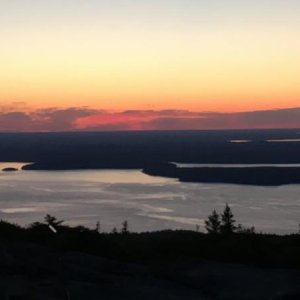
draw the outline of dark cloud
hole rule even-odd
[[[6,112],[0,113],[0,130],[3,131],[20,131],[26,130],[24,131],[30,130],[31,123],[31,117],[27,114],[23,112],[19,112],[18,111],[14,112]]]
[[[19,111],[13,112],[0,111],[0,131],[20,131],[24,132],[29,131],[69,131],[75,129],[75,123],[77,119],[99,113],[98,111],[90,109],[84,107],[80,108],[73,107],[65,109],[50,108],[28,112],[21,112]]]
[[[156,129],[190,129],[233,129],[256,128],[300,128],[300,108],[294,108],[292,109],[285,109],[271,110],[247,112],[235,113],[202,113],[200,117],[195,117],[191,118],[181,117],[156,118],[145,123],[144,126]]]
[[[300,108],[295,108],[259,111],[232,113],[206,112],[191,112],[183,110],[130,110],[119,112],[111,112],[103,110],[97,110],[86,107],[72,107],[64,109],[58,108],[49,108],[26,112],[20,110],[16,111],[7,111],[7,106],[4,110],[0,108],[0,131],[85,131],[141,130],[173,130],[206,129],[232,129],[255,128],[300,128]]]
[[[120,115],[124,115],[141,116],[152,116],[150,117],[157,116],[181,116],[187,116],[189,117],[194,116],[198,116],[203,113],[201,113],[188,111],[186,110],[175,110],[170,109],[166,110],[128,110],[121,112],[117,113]]]
[[[52,131],[68,131],[74,129],[76,120],[79,118],[90,116],[94,114],[98,114],[98,111],[87,108],[80,108],[73,107],[65,109],[51,108],[36,111],[32,114],[35,119],[38,120],[45,130]]]
[[[299,127],[300,123],[300,108],[291,108],[289,109],[268,110],[262,111],[258,111],[241,113],[237,114],[239,116],[240,120],[244,122],[244,124],[251,127],[255,126],[256,127],[267,127],[271,125],[272,127],[276,126],[281,127]]]

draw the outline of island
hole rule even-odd
[[[7,172],[15,172],[19,170],[16,168],[10,167],[6,167],[8,168],[3,168],[2,171]]]
[[[220,183],[250,185],[267,186],[278,186],[288,184],[300,184],[300,167],[254,167],[187,167],[179,167],[175,164],[171,163],[161,163],[144,168],[143,173],[154,176],[160,176],[172,178],[177,178],[180,182]]]

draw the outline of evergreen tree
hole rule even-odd
[[[118,231],[116,227],[113,227],[112,231],[110,232],[113,234],[118,234]]]
[[[238,226],[236,228],[236,233],[245,234],[255,234],[255,228],[254,226],[248,227],[246,227],[240,224],[238,224]]]
[[[220,230],[221,228],[221,233],[226,234],[232,234],[236,230],[236,226],[234,225],[236,221],[234,220],[234,216],[228,204],[226,204],[225,208],[222,215],[221,216],[221,225]]]
[[[212,214],[208,216],[208,218],[209,219],[205,220],[205,227],[208,233],[211,234],[216,234],[220,233],[220,225],[221,227],[220,217],[216,210],[213,210]]]
[[[44,219],[45,223],[49,226],[53,226],[54,228],[59,226],[64,222],[63,220],[59,220],[55,217],[48,214],[44,217]]]
[[[100,233],[101,229],[101,225],[99,221],[97,221],[95,231],[98,233]]]
[[[128,234],[129,233],[128,226],[128,222],[126,220],[122,223],[122,227],[121,232],[123,234]]]

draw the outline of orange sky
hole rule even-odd
[[[129,109],[146,110],[178,109],[196,111],[232,112],[282,108],[300,106],[300,23],[299,19],[300,5],[297,1],[287,0],[284,6],[280,0],[273,0],[272,5],[267,1],[243,1],[243,5],[231,0],[225,5],[217,1],[191,0],[189,4],[179,0],[161,2],[154,0],[151,5],[146,0],[116,1],[115,5],[106,2],[74,0],[70,3],[55,0],[41,3],[29,0],[26,6],[23,0],[5,4],[1,9],[0,22],[1,47],[0,60],[0,100],[3,105],[18,102],[25,102],[29,109],[52,107],[62,108],[86,106],[98,109],[121,111]]]

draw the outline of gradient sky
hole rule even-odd
[[[17,111],[21,102],[25,111],[54,107],[63,109],[86,106],[95,109],[119,111],[132,110],[174,110],[234,112],[300,107],[300,0],[294,0],[89,0],[0,0],[0,35],[1,39],[0,58],[0,101],[2,106],[11,107],[11,111]]]

